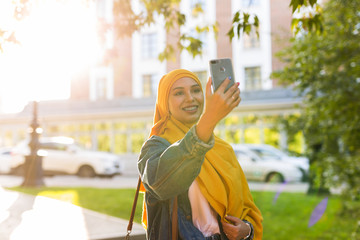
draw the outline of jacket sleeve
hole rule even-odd
[[[172,144],[171,144],[166,140],[157,136],[153,136],[145,142],[142,148],[138,162],[138,168],[144,188],[157,198],[163,200],[171,198],[187,190],[200,172],[201,168],[206,152],[212,148],[214,144],[214,139],[213,136],[209,143],[202,142],[196,135],[195,127],[194,125],[182,139]]]

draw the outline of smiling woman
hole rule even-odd
[[[40,1],[31,6],[31,10],[30,15],[18,22],[14,21],[12,28],[15,29],[16,37],[20,44],[16,45],[9,45],[5,46],[4,51],[0,56],[0,62],[2,69],[0,76],[1,91],[0,94],[0,111],[7,112],[15,112],[20,110],[28,101],[35,100],[65,99],[69,97],[70,93],[70,83],[72,74],[81,68],[95,62],[98,58],[101,52],[98,42],[96,23],[96,12],[94,6],[87,6],[82,4],[82,1]],[[0,14],[4,9],[0,9]]]

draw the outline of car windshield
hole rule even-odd
[[[260,158],[265,159],[276,159],[280,160],[283,156],[283,154],[282,154],[277,151],[272,151],[265,149],[254,148],[252,149]]]

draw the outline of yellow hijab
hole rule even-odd
[[[232,215],[247,220],[253,224],[255,231],[255,235],[254,239],[262,239],[262,217],[260,211],[255,205],[249,190],[245,176],[240,166],[233,150],[231,146],[220,138],[215,137],[215,144],[213,148],[206,153],[204,162],[197,179],[201,191],[212,207],[223,219],[227,215]],[[182,69],[177,69],[163,76],[159,83],[157,100],[154,118],[154,124],[151,130],[150,136],[155,135],[162,137],[171,143],[173,143],[184,137],[191,127],[184,124],[171,117],[168,104],[169,93],[172,85],[179,79],[185,77],[189,77],[193,79],[201,86],[200,81],[196,75],[189,71]],[[143,222],[146,227],[146,208],[144,208]]]

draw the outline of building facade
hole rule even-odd
[[[124,96],[138,98],[156,96],[156,90],[159,79],[168,71],[178,68],[185,68],[198,74],[201,80],[205,82],[209,74],[208,61],[215,58],[232,58],[236,79],[239,83],[242,91],[267,90],[278,87],[276,80],[270,78],[271,72],[284,66],[275,56],[276,52],[283,48],[290,36],[290,27],[292,15],[288,3],[280,0],[243,0],[239,1],[231,0],[220,1],[212,0],[182,0],[179,9],[186,14],[187,25],[180,29],[176,29],[167,34],[164,28],[164,20],[158,17],[157,23],[145,28],[129,37],[119,39],[110,34],[112,43],[104,46],[106,54],[104,61],[97,66],[93,66],[79,73],[72,81],[71,98],[91,101],[116,99]],[[158,55],[164,48],[166,43],[173,44],[176,50],[176,42],[180,32],[185,32],[203,41],[203,54],[194,58],[186,51],[181,52],[177,51],[173,59],[161,62],[158,59]],[[248,12],[252,17],[254,13],[260,18],[259,39],[254,29],[249,35],[241,34],[240,38],[235,37],[232,42],[226,34],[232,23],[232,17],[237,11]],[[112,0],[97,0],[97,8],[104,9],[99,16],[110,22],[114,21],[112,15]],[[196,26],[203,26],[216,23],[218,23],[218,31],[216,39],[213,31],[199,34],[195,31]],[[192,15],[192,9],[200,3],[203,10],[203,14]],[[135,12],[141,9],[138,1],[133,1]]]

